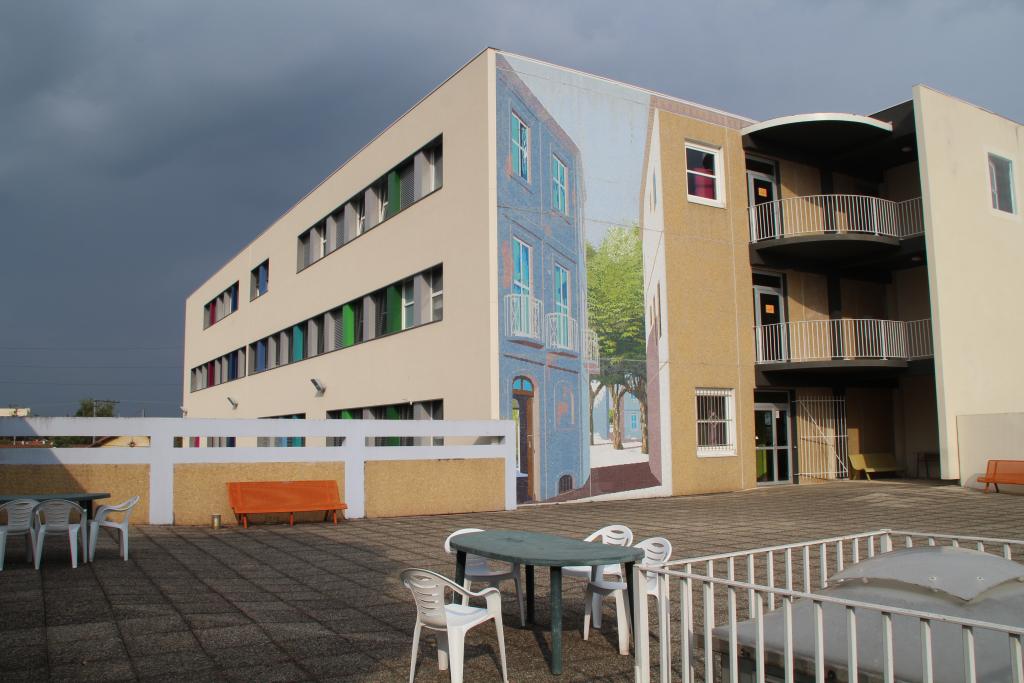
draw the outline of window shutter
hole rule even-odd
[[[413,171],[413,163],[407,163],[399,170],[400,198],[400,205],[399,209],[403,210],[410,206],[415,200],[415,177]]]

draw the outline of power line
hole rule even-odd
[[[99,386],[122,387],[130,386],[135,387],[181,387],[182,383],[113,383],[91,382],[46,382],[0,379],[0,384],[34,385],[59,386]]]
[[[150,346],[128,347],[104,346],[0,346],[0,350],[7,351],[73,351],[77,350],[88,351],[142,351],[165,350],[182,350],[183,346],[180,345],[176,346]]]
[[[49,364],[45,365],[25,364],[2,364],[0,368],[7,369],[29,368],[34,369],[137,369],[172,369],[181,370],[183,365],[55,365]]]

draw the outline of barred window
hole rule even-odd
[[[697,452],[698,456],[730,456],[736,454],[734,390],[717,388],[698,388],[696,392]]]

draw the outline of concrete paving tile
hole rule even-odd
[[[254,624],[204,629],[194,632],[204,648],[208,650],[269,642],[269,638],[264,631]]]
[[[192,632],[186,631],[156,632],[137,634],[123,632],[123,639],[129,654],[132,658],[163,653],[200,649],[199,644]]]
[[[50,681],[132,681],[136,679],[128,659],[107,659],[92,661],[82,664],[68,664],[50,667]]]
[[[287,661],[291,659],[288,654],[274,644],[268,642],[255,645],[248,645],[214,650],[206,649],[210,656],[217,662],[218,666],[225,670],[238,667],[261,665],[268,665]]]
[[[140,657],[132,656],[132,663],[140,678],[154,677],[167,675],[174,676],[179,680],[186,678],[193,682],[195,672],[206,671],[219,676],[216,662],[197,647],[193,649],[155,654]]]
[[[245,683],[286,683],[294,681],[305,681],[310,679],[310,675],[292,663],[288,662],[278,664],[236,668],[223,672],[229,681],[237,681]]]

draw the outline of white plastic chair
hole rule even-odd
[[[594,532],[584,539],[585,542],[598,542],[609,545],[627,547],[632,545],[633,533],[627,526],[615,524],[606,526]],[[593,566],[567,566],[562,569],[563,578],[569,576],[590,581],[592,577]],[[598,578],[606,576],[620,576],[622,571],[620,565],[606,565],[598,568]]]
[[[616,605],[617,625],[619,652],[623,655],[629,655],[630,620],[626,610],[627,584],[624,580],[610,580],[603,577],[588,583],[586,591],[583,633],[583,639],[588,641],[591,619],[595,628],[601,628],[601,604],[605,596],[613,595]],[[663,537],[655,537],[639,542],[633,547],[643,550],[645,555],[642,563],[648,565],[659,565],[667,562],[671,555],[672,549],[671,543]],[[637,587],[637,592],[646,600],[649,595],[658,596],[657,576],[650,572],[645,572],[643,584]],[[665,633],[667,639],[669,624],[664,622]],[[659,610],[659,620],[664,617]]]
[[[35,569],[39,569],[41,561],[45,535],[54,532],[67,532],[69,540],[72,568],[78,568],[78,544],[80,542],[83,560],[87,557],[86,541],[85,532],[82,522],[84,515],[82,508],[72,501],[55,499],[41,502],[33,508],[33,520],[35,527],[36,542],[35,547]],[[71,523],[70,518],[72,512],[77,512],[79,519],[77,523]]]
[[[33,517],[32,512],[38,501],[31,499],[16,499],[0,505],[0,512],[5,512],[7,520],[5,525],[0,525],[0,571],[3,570],[4,561],[6,550],[6,542],[9,535],[26,535],[26,560],[32,563],[36,541],[35,530],[32,523]]]
[[[99,529],[101,527],[116,529],[119,536],[122,558],[126,561],[128,557],[128,532],[129,518],[132,510],[140,500],[140,496],[135,496],[128,500],[116,505],[103,505],[97,508],[93,519],[89,521],[89,528],[88,541],[89,551],[88,558],[90,562],[94,560]],[[120,522],[108,520],[107,516],[113,513],[123,513],[123,517]]]
[[[519,606],[521,625],[525,627],[525,604],[520,579],[520,564],[495,561],[499,568],[493,569],[489,560],[483,557],[467,553],[466,559],[464,589],[470,590],[473,582],[485,583],[490,587],[498,587],[500,583],[509,580],[513,581]],[[485,531],[477,528],[464,528],[454,532],[447,537],[444,544],[445,552],[449,554],[455,553],[450,544],[452,538],[461,534]]]
[[[503,683],[508,681],[501,608],[501,594],[496,588],[489,587],[477,592],[469,591],[450,580],[434,572],[421,569],[407,569],[401,573],[402,583],[412,592],[417,608],[417,621],[414,629],[409,682],[413,683],[415,677],[418,648],[422,627],[436,631],[439,670],[444,670],[450,666],[451,683],[463,683],[465,634],[469,629],[493,618],[495,624],[500,656]],[[474,607],[467,604],[445,604],[445,588],[466,598],[483,596],[487,607]]]

